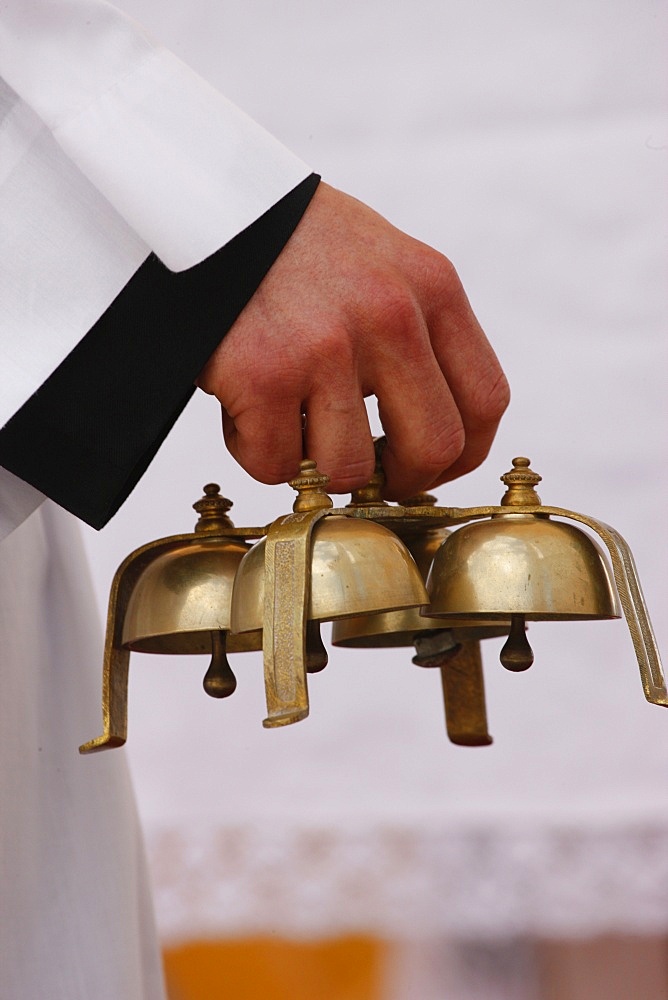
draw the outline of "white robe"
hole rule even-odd
[[[31,2],[7,0],[0,6],[0,398],[0,425],[12,416],[84,336],[152,250],[173,271],[191,267],[222,246],[309,174],[307,167],[176,58],[149,39],[139,25],[102,0]],[[89,582],[72,519],[48,503],[14,530],[45,498],[37,491],[0,469],[0,640],[2,644],[2,725],[0,897],[3,901],[0,996],[20,1000],[159,1000],[164,995],[141,841],[123,753],[80,759],[76,746],[98,723],[100,646]]]
[[[41,384],[88,331],[152,250],[173,271],[193,266],[227,243],[310,173],[307,166],[163,47],[153,42],[135,22],[102,0],[37,0],[6,0],[0,8],[0,297],[0,369],[2,373],[0,425],[4,424]]]
[[[2,693],[0,711],[2,765],[0,769],[0,893],[3,915],[0,924],[0,996],[9,1000],[159,1000],[163,997],[162,978],[143,848],[124,754],[103,754],[84,759],[77,753],[77,741],[98,724],[100,643],[95,629],[97,614],[75,519],[48,502],[0,544],[0,634],[2,638]]]

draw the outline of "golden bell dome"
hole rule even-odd
[[[378,611],[421,606],[427,599],[425,586],[415,563],[406,547],[394,533],[378,524],[338,515],[325,517],[314,526],[311,553],[311,586],[307,608],[307,620],[320,622],[335,620]],[[265,596],[265,538],[245,555],[238,570],[232,599],[231,626],[233,632],[241,633],[262,628]]]
[[[424,612],[431,617],[464,617],[493,618],[521,615],[530,620],[610,619],[620,617],[620,608],[606,559],[600,547],[585,532],[574,526],[531,514],[496,515],[490,520],[470,524],[452,533],[445,541],[435,558],[428,582],[430,601]]]
[[[250,546],[235,539],[204,539],[199,543],[181,544],[155,557],[139,576],[129,599],[123,622],[122,642],[125,647],[139,652],[178,654],[211,652],[210,631],[229,631],[232,589],[236,570]],[[256,645],[249,647],[247,638],[242,644],[241,636],[230,636],[227,650],[234,651],[260,647]]]
[[[515,458],[513,470],[502,477],[509,489],[500,502],[509,511],[467,525],[449,535],[435,557],[428,580],[430,602],[423,612],[431,617],[469,616],[477,618],[521,615],[528,620],[607,619],[620,617],[621,611],[608,562],[600,546],[580,528],[555,520],[543,513],[514,512],[515,507],[541,504],[533,486],[542,478],[529,469],[529,459]]]
[[[345,648],[394,648],[414,645],[415,636],[428,631],[452,628],[457,631],[456,639],[476,640],[508,634],[510,626],[510,620],[484,623],[476,619],[470,621],[455,619],[449,621],[424,616],[419,608],[412,607],[389,611],[376,612],[338,620],[334,624],[332,630],[332,645]],[[423,580],[427,580],[433,559],[450,532],[444,528],[424,528],[403,532],[400,527],[397,532],[408,549],[416,564]],[[409,512],[412,507],[434,507],[437,498],[425,492],[402,502],[402,506]]]
[[[230,635],[230,611],[234,578],[249,545],[241,539],[225,536],[225,530],[233,527],[227,515],[232,503],[220,496],[218,484],[208,484],[204,489],[204,496],[193,505],[200,515],[194,534],[170,540],[140,555],[131,571],[134,578],[121,622],[121,644],[125,649],[147,653],[170,654],[212,653],[212,664],[204,679],[205,691],[215,697],[225,697],[234,691],[236,683],[224,653],[257,650],[261,648],[261,633],[248,633],[242,636]]]
[[[513,470],[501,477],[508,489],[500,503],[509,512],[495,513],[488,520],[474,522],[452,533],[436,554],[428,580],[430,602],[422,611],[431,618],[477,618],[481,620],[510,616],[511,628],[509,639],[501,653],[501,661],[509,670],[520,671],[532,665],[533,655],[525,635],[525,620],[570,620],[619,618],[621,612],[611,570],[601,548],[582,529],[553,519],[546,513],[519,512],[516,508],[541,505],[534,487],[542,478],[530,469],[528,459],[521,457],[513,460]]]

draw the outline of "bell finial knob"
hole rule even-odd
[[[405,508],[422,507],[432,507],[436,506],[438,498],[434,495],[426,492],[420,492],[400,501],[400,506]]]
[[[541,502],[540,498],[536,492],[535,487],[543,478],[530,468],[530,459],[525,457],[517,457],[512,460],[513,469],[500,477],[502,482],[507,486],[507,490],[501,501],[501,506],[539,506]]]
[[[233,505],[232,501],[220,495],[220,486],[216,483],[208,483],[203,488],[203,496],[193,504],[193,508],[200,515],[194,531],[198,533],[219,534],[223,533],[228,529],[233,528],[233,524],[227,514]]]
[[[293,505],[293,512],[302,512],[333,507],[333,502],[324,489],[329,482],[329,477],[319,472],[315,461],[309,459],[301,460],[299,476],[289,481],[289,485],[298,492]]]
[[[382,457],[387,441],[385,436],[374,438],[375,466],[371,479],[364,486],[352,491],[351,502],[348,506],[365,507],[389,506],[384,500],[382,495],[385,485],[385,475],[382,462]]]

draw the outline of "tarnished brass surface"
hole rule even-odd
[[[448,628],[416,635],[415,647],[416,653],[412,663],[424,668],[438,669],[441,677],[447,733],[451,742],[464,746],[490,746],[493,741],[488,731],[482,661],[479,642],[465,639],[458,641]]]
[[[314,527],[311,560],[311,582],[307,618],[312,620],[327,621],[389,608],[417,607],[428,598],[418,570],[405,547],[394,533],[374,523],[366,523],[344,516],[330,515],[325,517]],[[266,542],[262,540],[256,544],[244,558],[239,569],[233,595],[230,627],[235,633],[262,628],[265,593],[265,554]]]
[[[390,648],[412,646],[416,635],[429,630],[441,630],[448,627],[448,622],[430,618],[418,608],[404,608],[399,610],[360,615],[336,621],[332,629],[332,645],[346,648]],[[419,569],[422,579],[426,582],[435,555],[449,533],[446,529],[433,527],[423,521],[415,523],[410,518],[411,508],[427,509],[436,507],[436,497],[427,493],[421,493],[400,502],[409,517],[391,523],[391,528],[405,544]],[[347,509],[352,512],[380,503],[383,507],[381,496],[384,478],[379,461],[383,448],[383,438],[375,442],[377,458],[376,472],[368,487],[362,491],[356,491]],[[507,634],[510,622],[486,623],[476,621],[453,621],[452,625],[461,630],[471,628],[467,638],[477,639]]]
[[[525,670],[534,658],[525,636],[525,620],[618,618],[623,610],[636,653],[645,695],[654,704],[668,706],[668,693],[659,654],[630,549],[617,531],[585,515],[542,504],[534,488],[541,479],[522,456],[502,478],[507,490],[499,505],[462,508],[435,506],[434,498],[423,494],[396,506],[383,502],[380,459],[373,479],[346,509],[334,509],[314,462],[303,461],[293,513],[276,519],[268,528],[235,528],[227,515],[230,504],[211,483],[195,506],[200,516],[194,532],[157,540],[136,550],[120,565],[111,586],[103,669],[103,735],[79,748],[83,754],[123,744],[127,734],[127,691],[130,650],[158,652],[211,652],[213,657],[203,685],[215,697],[226,697],[237,686],[225,652],[263,648],[269,726],[283,725],[308,715],[307,673],[323,669],[328,659],[317,630],[319,621],[335,620],[334,643],[360,647],[416,644],[416,662],[441,668],[449,736],[457,742],[477,745],[489,742],[477,638],[511,631],[501,658],[510,670]],[[599,536],[610,554],[612,573],[599,546],[581,528],[563,521],[580,523]],[[423,580],[434,555],[426,593]],[[448,536],[445,528],[467,525]],[[249,550],[248,540],[263,539]]]
[[[326,516],[327,510],[315,508],[277,519],[270,527],[263,546],[264,564],[262,578],[262,615],[263,657],[267,716],[263,723],[266,728],[288,725],[305,718],[309,711],[307,683],[306,624],[311,578],[311,536],[315,523]]]
[[[241,541],[202,537],[193,539],[159,554],[146,568],[135,584],[126,608],[122,633],[122,644],[133,650],[154,653],[198,653],[211,651],[210,631],[229,630],[232,589],[237,569],[249,546]],[[228,652],[262,648],[258,634],[249,640],[230,635],[227,645]]]
[[[500,514],[492,519],[471,524],[452,533],[436,555],[428,582],[430,601],[424,612],[431,617],[503,617],[522,614],[527,620],[554,620],[616,618],[621,614],[608,567],[602,552],[592,539],[577,527],[532,514]]]
[[[433,617],[466,615],[470,617],[515,616],[539,620],[560,620],[620,617],[621,612],[606,559],[599,547],[589,536],[574,526],[552,521],[546,514],[534,487],[542,478],[530,468],[529,458],[513,458],[513,468],[500,478],[508,488],[501,501],[501,510],[486,521],[471,524],[449,535],[434,559],[428,581],[430,603],[422,610]],[[536,505],[531,513],[520,512],[528,505]]]
[[[488,730],[482,661],[480,643],[476,641],[463,641],[456,653],[440,670],[445,711],[446,729],[450,741],[460,746],[487,746],[492,744],[493,740]]]
[[[263,531],[257,528],[235,529],[227,515],[232,503],[220,496],[216,483],[205,486],[205,496],[193,505],[200,515],[194,532],[156,540],[137,549],[125,559],[115,574],[110,591],[104,652],[102,702],[103,734],[79,747],[84,754],[124,745],[127,737],[127,701],[130,649],[157,652],[216,652],[217,636],[222,621],[229,621],[230,581],[221,585],[222,605],[214,614],[211,610],[211,593],[216,589],[211,579],[212,565],[208,557],[217,548],[223,552],[229,549],[231,562],[236,567],[247,549],[244,538],[258,537]],[[260,633],[235,638],[231,643],[237,651],[260,648]],[[209,596],[208,608],[199,613],[196,607],[198,587]],[[229,576],[229,561],[227,556],[215,563],[217,569],[224,567],[223,577]],[[202,616],[209,614],[209,629],[202,629]],[[187,620],[194,627],[192,632],[180,630]],[[192,553],[194,573],[186,569]],[[154,600],[150,595],[154,585],[157,589]],[[139,597],[133,607],[135,588]],[[207,553],[206,559],[201,557],[202,549]],[[216,535],[220,531],[226,532],[223,537]],[[127,624],[128,610],[131,621]]]

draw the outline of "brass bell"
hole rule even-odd
[[[299,492],[291,512],[276,519],[267,528],[235,528],[227,515],[231,505],[212,483],[194,506],[200,516],[194,532],[156,540],[134,551],[118,568],[111,587],[103,668],[103,735],[81,746],[83,754],[121,745],[126,741],[128,672],[131,651],[170,653],[211,652],[212,660],[203,685],[215,698],[228,696],[237,684],[226,660],[226,648],[232,651],[262,650],[269,727],[287,725],[308,715],[307,673],[324,668],[327,656],[319,637],[319,622],[333,620],[335,644],[355,646],[414,644],[417,665],[439,667],[443,681],[448,734],[455,742],[478,746],[491,742],[487,729],[479,638],[511,629],[500,659],[511,670],[525,670],[534,660],[524,632],[526,620],[606,619],[626,616],[647,700],[668,707],[668,692],[653,631],[629,546],[616,530],[586,515],[542,504],[534,488],[541,478],[530,469],[527,458],[517,458],[502,479],[508,488],[499,506],[442,508],[423,495],[401,505],[384,504],[377,480],[357,493],[347,508],[335,510],[324,488],[328,481],[309,460],[302,462],[301,475],[290,484]],[[601,549],[579,526],[584,525],[603,541],[613,566],[611,570]],[[445,529],[465,525],[449,535]],[[423,580],[432,561],[426,588]],[[248,540],[263,539],[250,548]]]
[[[412,607],[398,610],[361,614],[351,618],[337,620],[332,627],[332,645],[347,648],[392,648],[413,646],[417,635],[433,630],[452,629],[457,640],[477,640],[507,635],[510,628],[510,618],[504,621],[501,617],[496,621],[487,623],[475,618],[469,620],[453,618],[451,622],[423,614],[419,608]],[[392,529],[400,538],[412,556],[425,583],[428,578],[433,559],[450,533],[447,529],[421,526],[418,530],[413,527],[404,528],[401,520]],[[400,503],[409,517],[412,508],[434,507],[437,498],[424,492]],[[358,503],[352,502],[348,507],[358,507]]]
[[[611,619],[621,617],[621,612],[610,569],[604,554],[595,541],[579,528],[552,519],[534,489],[541,477],[532,471],[527,458],[515,458],[512,471],[501,477],[508,489],[500,502],[504,512],[493,513],[489,519],[474,522],[452,533],[436,554],[428,581],[430,603],[423,611],[431,618],[476,618],[481,621],[510,616],[512,624],[509,638],[501,653],[501,661],[508,669],[516,671],[528,668],[534,659],[525,634],[525,620]]]
[[[417,635],[427,631],[447,629],[451,625],[441,619],[430,619],[420,613],[420,609],[412,607],[403,609],[363,614],[335,621],[332,631],[332,645],[350,648],[386,648],[412,646]],[[422,579],[426,582],[435,555],[449,533],[446,528],[433,526],[414,515],[435,507],[437,498],[431,494],[422,492],[399,503],[406,516],[391,521],[392,529],[402,540],[416,563]],[[387,441],[384,436],[374,439],[376,462],[374,474],[365,486],[353,492],[347,509],[354,512],[367,508],[391,508],[381,497],[386,482],[381,458]],[[470,640],[507,635],[511,622],[483,623],[477,620],[453,620],[452,626],[462,631],[462,636]]]
[[[85,753],[125,743],[127,724],[127,684],[130,652],[173,654],[210,653],[211,661],[203,681],[204,691],[216,698],[227,697],[236,689],[236,680],[227,660],[226,652],[241,652],[261,649],[261,634],[253,631],[240,636],[230,634],[230,614],[233,582],[239,565],[250,546],[238,534],[227,514],[232,503],[220,495],[218,484],[208,484],[204,489],[204,496],[193,505],[200,516],[193,533],[160,539],[138,549],[123,562],[116,574],[110,595],[103,677],[103,711],[105,734],[80,748]]]
[[[212,653],[212,660],[203,681],[204,690],[213,697],[227,697],[236,689],[236,681],[227,661],[226,653],[261,649],[260,633],[237,636],[230,634],[230,613],[233,583],[239,564],[250,547],[245,541],[223,535],[234,526],[227,516],[232,502],[220,496],[217,483],[204,486],[204,496],[192,506],[201,515],[195,529],[196,537],[155,554],[136,581],[129,597],[123,620],[121,643],[129,650],[151,653],[187,654],[192,653]]]
[[[507,635],[511,622],[482,624],[478,621],[432,619],[421,615],[418,607],[397,610],[371,613],[335,621],[332,628],[332,645],[345,648],[382,648],[415,647],[414,664],[424,667],[437,668],[440,673],[445,713],[446,729],[451,742],[461,745],[489,745],[493,742],[488,730],[481,656],[479,639]],[[449,533],[446,529],[413,524],[410,519],[411,510],[436,506],[436,497],[426,492],[400,502],[410,520],[399,521],[394,529],[411,553],[422,577],[426,581],[434,556]],[[353,492],[349,508],[358,509],[364,506],[389,506],[381,499],[384,480],[381,461],[383,438],[376,441],[377,465],[371,481],[361,490]]]
[[[292,629],[292,656],[299,655],[303,638],[305,671],[314,672],[326,665],[326,655],[319,639],[318,623],[394,609],[418,608],[427,598],[424,582],[409,551],[394,532],[372,521],[329,513],[333,503],[324,490],[329,478],[320,474],[311,460],[301,463],[301,476],[290,483],[299,492],[292,513],[274,523],[267,536],[250,549],[238,569],[232,598],[231,629],[238,634],[262,628],[269,714],[264,726],[283,725],[305,717],[308,707],[305,681],[294,668],[282,672],[272,662],[282,630],[285,639]],[[307,577],[298,595],[295,582],[298,572]],[[304,620],[299,622],[298,597],[302,596]],[[305,537],[306,518],[312,519],[311,537]],[[300,541],[305,549],[297,560],[297,546]]]

